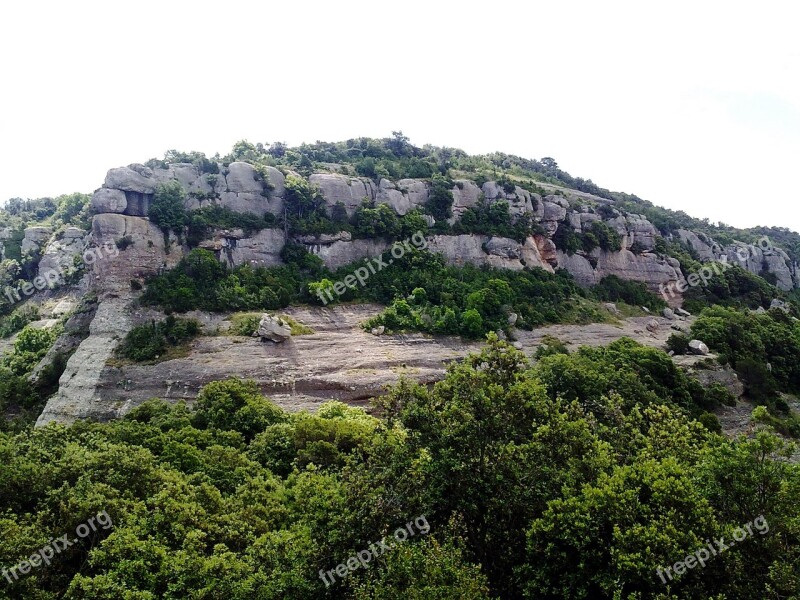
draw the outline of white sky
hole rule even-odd
[[[777,225],[800,230],[800,189],[794,176],[800,164],[800,4],[791,2],[526,2],[415,2],[203,2],[199,1],[59,2],[29,1],[2,4],[0,23],[0,200],[92,190],[100,186],[108,168],[163,155],[168,148],[226,153],[237,139],[261,142],[337,141],[359,136],[383,137],[400,128],[417,145],[432,143],[479,153],[497,150],[533,158],[553,156],[564,170],[614,190],[632,192],[657,204],[738,226]]]

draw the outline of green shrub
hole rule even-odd
[[[148,215],[151,221],[165,231],[174,231],[177,235],[182,235],[183,229],[187,223],[188,217],[184,207],[184,202],[186,198],[186,194],[180,183],[174,179],[168,182],[158,184],[154,197],[150,205]]]
[[[161,357],[166,353],[169,347],[178,347],[195,338],[200,332],[200,323],[193,319],[181,319],[171,315],[163,322],[150,321],[151,323],[134,327],[126,336],[119,348],[118,354],[130,360],[137,362],[151,361]]]
[[[666,341],[666,347],[667,351],[671,351],[677,355],[686,355],[689,351],[689,343],[690,339],[685,335],[680,333],[672,333]]]

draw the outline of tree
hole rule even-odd
[[[186,193],[181,184],[175,180],[170,180],[169,182],[161,183],[157,186],[153,200],[150,205],[148,215],[151,221],[160,227],[163,231],[167,232],[171,230],[180,236],[189,220],[184,205]]]

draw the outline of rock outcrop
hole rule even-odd
[[[253,337],[259,338],[263,341],[271,341],[275,343],[281,343],[292,337],[291,327],[282,319],[265,313],[261,318],[257,330],[253,333]]]

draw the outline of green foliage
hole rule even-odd
[[[508,202],[504,200],[488,203],[482,200],[474,207],[467,208],[453,227],[453,233],[458,234],[470,233],[510,238],[522,243],[529,236],[535,233],[541,233],[541,228],[534,222],[529,214],[524,214],[513,220],[510,213]]]
[[[431,188],[427,202],[425,206],[427,211],[438,221],[445,221],[452,216],[453,193],[452,195],[453,181],[438,174],[431,179]]]
[[[53,222],[65,225],[69,225],[78,227],[82,229],[89,229],[90,224],[89,209],[91,196],[87,194],[77,193],[59,196],[55,200],[57,208],[53,216]]]
[[[632,306],[643,306],[653,311],[659,311],[666,306],[666,302],[661,298],[650,292],[644,283],[635,281],[624,280],[614,275],[607,275],[596,286],[592,288],[593,294],[598,300],[606,302],[623,302]]]
[[[186,198],[186,194],[180,183],[174,179],[168,182],[158,184],[154,197],[149,207],[148,216],[152,222],[162,228],[165,232],[171,230],[181,236],[184,228],[187,223],[188,217],[184,207],[184,202]]]
[[[795,450],[768,432],[730,441],[713,433],[715,418],[700,407],[696,422],[675,405],[687,383],[662,352],[627,341],[545,358],[532,367],[521,353],[491,336],[485,351],[449,366],[445,380],[430,386],[402,381],[379,400],[380,419],[338,402],[322,404],[316,413],[286,413],[262,396],[256,383],[233,380],[211,383],[201,391],[192,409],[156,400],[145,402],[121,420],[29,429],[14,435],[0,433],[0,503],[4,535],[0,550],[5,566],[18,563],[52,539],[105,510],[113,525],[63,550],[49,566],[7,585],[11,598],[375,598],[738,598],[789,597],[796,592],[795,567],[800,556],[796,499],[800,484],[800,467],[788,459]],[[732,539],[732,530],[761,516],[769,523],[769,533],[759,532],[664,587],[655,572],[715,538]],[[318,575],[424,514],[431,534],[414,536],[327,588]]]
[[[666,347],[667,351],[670,351],[677,355],[686,355],[689,351],[689,337],[681,333],[672,333],[666,341]]]
[[[279,227],[279,220],[270,213],[266,213],[262,216],[250,213],[239,213],[219,205],[210,205],[191,212],[188,217],[188,233],[187,240],[191,246],[195,246],[208,237],[213,229],[243,229],[247,236],[264,229]]]
[[[705,342],[711,349],[720,354],[722,360],[729,362],[745,381],[747,394],[755,401],[766,404],[774,409],[778,389],[793,392],[800,390],[800,365],[796,359],[800,351],[800,325],[783,311],[776,309],[761,314],[718,306],[704,310],[692,326],[692,336]]]
[[[261,320],[262,313],[239,313],[231,316],[231,325],[229,331],[230,335],[250,337],[257,331]]]
[[[7,316],[0,317],[0,338],[6,338],[23,329],[29,323],[39,319],[39,310],[37,306],[33,305],[25,305],[15,309]]]
[[[400,240],[410,237],[417,232],[423,232],[427,230],[428,226],[421,212],[413,210],[402,216],[398,216],[391,207],[385,204],[375,205],[373,201],[365,199],[355,213],[353,217],[353,232],[356,237],[369,238],[385,238],[391,240]],[[352,229],[347,226],[342,229]]]
[[[753,274],[736,265],[730,265],[716,273],[705,282],[700,280],[699,285],[690,287],[684,295],[684,307],[691,312],[700,312],[704,307],[718,305],[745,308],[769,307],[772,299],[779,297],[781,292],[763,278]],[[700,272],[702,265],[698,263],[691,264],[684,258],[681,263],[686,276]],[[687,269],[683,261],[692,265]]]
[[[200,331],[200,323],[193,319],[181,319],[171,315],[161,322],[153,322],[135,327],[128,333],[120,346],[118,353],[125,358],[138,362],[151,361],[161,357],[169,347],[178,347],[187,343],[197,336]]]

